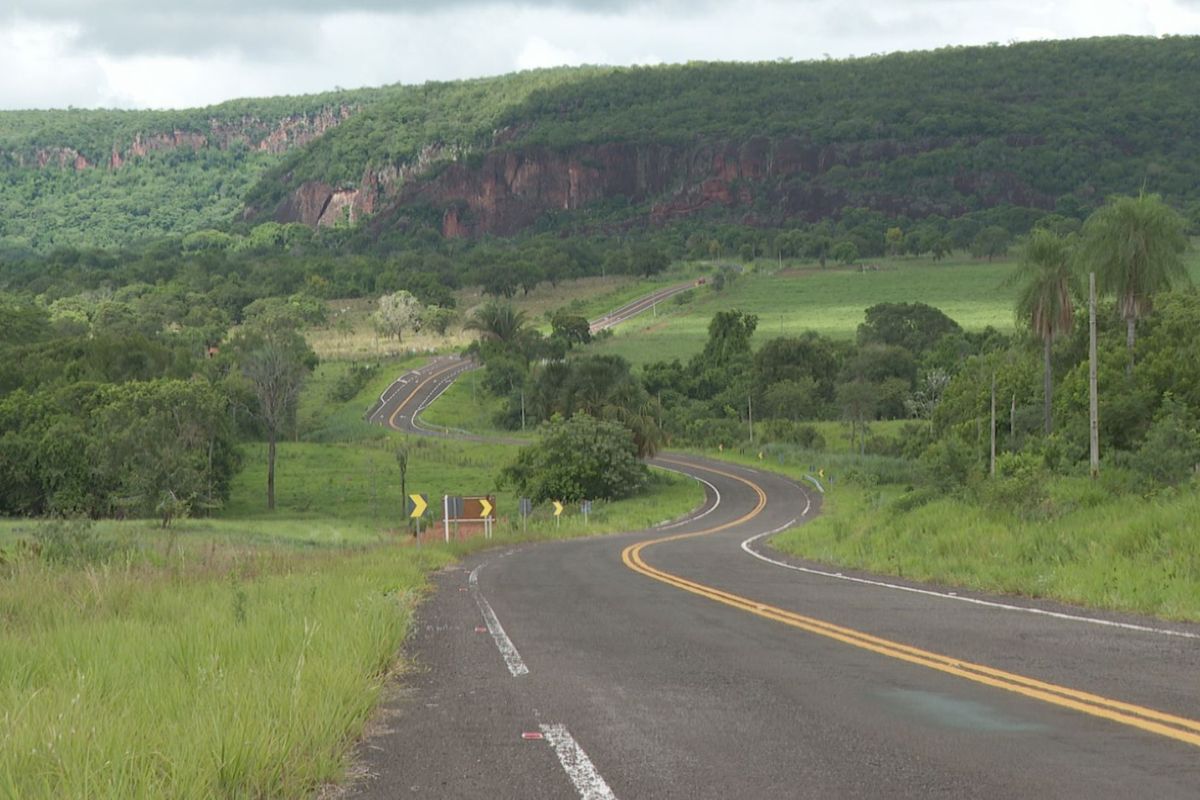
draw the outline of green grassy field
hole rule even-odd
[[[265,445],[248,445],[229,503],[213,518],[178,521],[165,531],[150,520],[104,521],[86,528],[68,522],[73,538],[50,538],[44,522],[10,519],[0,525],[0,798],[300,797],[312,795],[343,776],[346,760],[389,675],[403,667],[396,656],[430,572],[471,550],[533,540],[641,529],[685,513],[704,500],[698,484],[671,473],[657,473],[647,492],[631,500],[595,504],[587,524],[573,507],[556,523],[549,508],[538,508],[522,526],[512,493],[495,488],[496,473],[516,448],[406,437],[362,422],[362,415],[382,388],[418,360],[386,363],[354,399],[343,404],[330,401],[328,391],[348,365],[324,363],[306,389],[299,415],[301,440],[279,444],[276,511],[265,510]],[[499,518],[492,540],[416,545],[407,532],[394,449],[409,446],[408,492],[497,495]]]
[[[1200,512],[1200,493],[1193,487],[1152,500],[1115,494],[1088,480],[1060,478],[1050,484],[1050,500],[1060,511],[1048,517],[1031,519],[948,497],[907,512],[888,506],[899,493],[899,486],[865,488],[848,483],[830,489],[821,517],[772,539],[772,544],[783,551],[821,562],[909,578],[1020,595],[1051,598],[1084,605],[1193,621],[1200,620],[1200,541],[1195,534]]]
[[[1012,304],[1016,289],[1002,285],[1016,266],[1012,260],[990,262],[952,257],[937,264],[929,260],[902,258],[878,260],[879,270],[862,272],[855,268],[830,267],[823,271],[810,266],[772,271],[750,270],[721,292],[706,287],[693,292],[691,302],[680,304],[669,301],[660,305],[656,315],[643,315],[617,328],[612,339],[594,345],[594,352],[619,354],[636,364],[679,357],[683,360],[702,349],[712,315],[719,310],[735,308],[758,314],[759,321],[755,339],[760,343],[773,336],[795,334],[809,330],[840,338],[853,337],[867,307],[880,302],[922,302],[938,307],[966,329],[975,331],[990,325],[1002,330],[1012,330],[1014,323]]]

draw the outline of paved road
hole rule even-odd
[[[369,776],[354,789],[359,797],[637,798],[930,797],[1200,798],[1200,628],[979,594],[955,595],[945,590],[861,574],[835,573],[770,552],[762,535],[818,512],[820,493],[778,476],[691,457],[665,456],[658,462],[707,482],[707,502],[690,517],[663,529],[487,552],[437,576],[437,590],[420,610],[407,652],[416,664],[360,752]],[[405,428],[456,364],[441,361],[404,385],[411,388],[374,416]]]

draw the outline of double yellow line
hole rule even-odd
[[[656,545],[719,532],[749,521],[761,513],[767,502],[766,492],[752,481],[732,473],[709,467],[701,467],[706,471],[732,479],[748,486],[757,495],[757,503],[751,511],[735,520],[697,532],[673,535],[644,541],[625,547],[621,560],[632,570],[677,588],[767,619],[891,658],[925,667],[985,685],[1136,728],[1188,744],[1200,747],[1200,722],[1148,708],[1065,687],[906,645],[760,602],[696,582],[648,565],[642,555],[643,551]]]
[[[459,362],[436,372],[432,374],[417,384],[407,397],[399,404],[390,416],[388,420],[388,426],[399,431],[396,421],[397,417],[420,391],[431,382],[451,371],[463,366],[462,362]]]

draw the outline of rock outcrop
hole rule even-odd
[[[23,150],[0,153],[0,164],[7,163],[18,168],[50,168],[84,170],[100,166],[113,170],[120,169],[132,159],[142,158],[151,153],[185,149],[196,151],[211,147],[224,150],[236,146],[243,146],[256,151],[278,155],[305,145],[350,117],[357,109],[347,104],[336,107],[328,107],[314,114],[296,114],[277,119],[264,119],[248,116],[233,120],[212,118],[204,130],[181,130],[135,133],[130,140],[113,142],[110,152],[92,160],[74,148],[61,146],[33,147]]]
[[[297,188],[275,211],[277,221],[322,225],[356,220],[380,211],[378,226],[403,217],[406,206],[432,207],[442,213],[442,234],[448,237],[515,234],[550,212],[573,212],[601,202],[628,204],[655,226],[718,207],[749,223],[777,224],[789,219],[815,220],[839,213],[848,204],[868,206],[884,212],[922,217],[934,212],[952,216],[968,209],[956,207],[929,207],[928,199],[879,191],[857,193],[836,182],[821,180],[836,167],[852,170],[963,143],[946,140],[874,141],[822,146],[796,136],[696,143],[692,145],[615,143],[577,146],[562,150],[539,147],[495,150],[446,162],[445,153],[429,153],[419,162],[381,172],[368,170],[356,188],[341,189],[323,184],[306,184]],[[953,178],[953,189],[963,196],[984,197],[987,203],[1053,208],[1053,198],[1039,194],[1014,175],[1002,173],[964,173]],[[1009,142],[1018,147],[1038,142]]]

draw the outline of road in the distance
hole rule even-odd
[[[673,454],[661,463],[707,482],[708,501],[691,519],[662,530],[537,545],[480,554],[437,576],[437,590],[421,609],[407,652],[417,665],[361,752],[369,776],[355,788],[362,797],[766,798],[783,797],[1200,797],[1200,628],[978,595],[989,606],[940,593],[910,592],[886,579],[871,583],[789,569],[786,564],[809,566],[768,552],[780,565],[751,556],[755,537],[816,513],[820,495],[779,476]],[[410,427],[413,416],[457,365],[442,361],[408,383],[383,416],[396,427]],[[1040,609],[1060,616],[1032,613],[1003,605]]]

